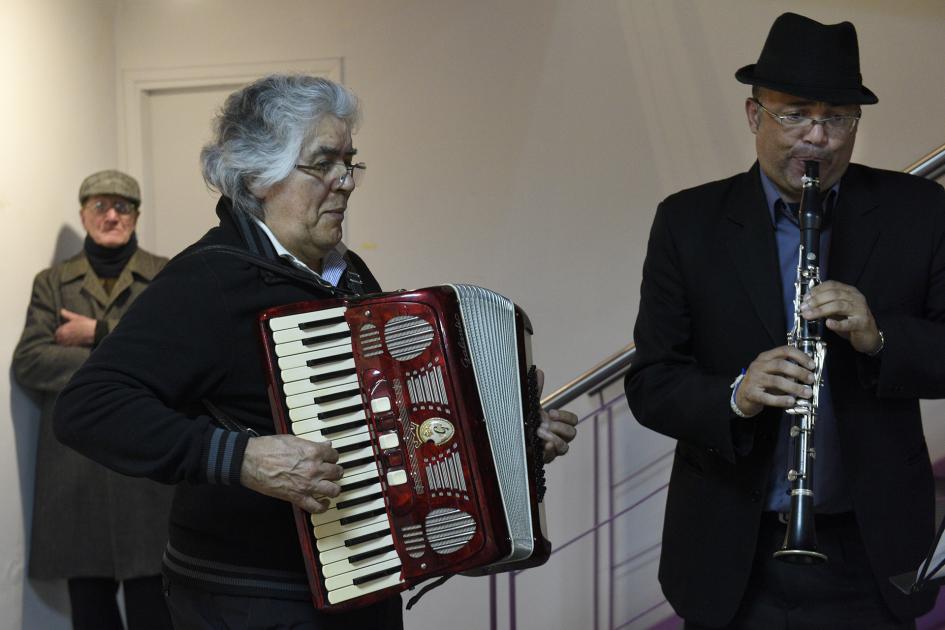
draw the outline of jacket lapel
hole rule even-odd
[[[786,324],[782,302],[781,283],[775,236],[760,178],[757,162],[733,187],[728,204],[728,211],[723,229],[726,234],[726,246],[734,262],[737,279],[748,297],[757,316],[770,336],[774,344],[781,345],[785,342]]]
[[[856,285],[862,275],[880,232],[881,213],[876,211],[879,205],[877,195],[861,169],[856,165],[851,165],[841,181],[837,205],[834,212],[828,268],[828,278],[850,285]]]

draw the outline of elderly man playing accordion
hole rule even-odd
[[[262,311],[273,306],[332,297],[335,286],[360,294],[380,291],[377,282],[363,260],[341,244],[343,220],[349,198],[366,166],[356,161],[351,133],[358,120],[357,100],[346,88],[327,80],[304,76],[270,76],[229,96],[216,122],[216,136],[201,154],[204,179],[223,194],[216,208],[221,224],[172,261],[64,391],[57,407],[56,428],[61,441],[120,472],[177,484],[163,569],[175,627],[326,628],[402,628],[399,596],[337,615],[321,614],[312,605],[291,505],[315,514],[325,511],[343,473],[332,445],[275,433],[260,357],[257,318]],[[575,433],[573,413],[545,413],[539,435],[545,439],[546,460],[564,452]]]

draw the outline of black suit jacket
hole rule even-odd
[[[625,384],[631,408],[639,423],[678,440],[666,506],[659,580],[669,601],[682,617],[702,625],[720,625],[732,619],[744,594],[752,563],[781,410],[767,409],[754,419],[740,420],[729,410],[730,382],[761,352],[787,343],[774,232],[756,164],[749,172],[672,195],[659,206],[652,228],[643,273],[640,309],[635,328],[636,358]],[[907,175],[852,164],[842,179],[831,234],[829,278],[857,287],[864,295],[887,341],[881,355],[873,359],[854,351],[848,342],[829,332],[826,373],[831,385],[845,471],[849,478],[856,515],[877,582],[892,611],[900,617],[915,616],[931,608],[934,592],[905,597],[888,584],[888,576],[915,569],[932,542],[934,498],[930,462],[920,420],[918,399],[945,397],[945,191],[938,184]]]

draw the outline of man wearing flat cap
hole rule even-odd
[[[36,275],[25,327],[14,353],[12,370],[21,385],[37,394],[41,408],[29,566],[29,576],[34,579],[68,579],[74,629],[109,630],[123,628],[115,595],[121,582],[129,630],[172,627],[163,598],[160,573],[172,489],[150,481],[121,476],[61,445],[53,435],[52,410],[59,392],[167,261],[138,248],[135,233],[140,197],[138,182],[127,174],[112,169],[89,175],[79,187],[80,217],[87,234],[81,253]]]
[[[888,578],[917,568],[933,539],[933,493],[931,467],[921,423],[918,398],[945,398],[945,210],[945,192],[940,185],[916,177],[849,163],[863,106],[878,100],[861,82],[856,31],[849,21],[828,26],[789,12],[775,20],[757,63],[738,70],[735,79],[753,87],[744,105],[749,129],[755,136],[757,162],[745,173],[674,194],[660,204],[652,227],[643,274],[640,309],[634,332],[637,354],[625,384],[631,408],[639,423],[678,440],[665,513],[660,579],[666,598],[690,628],[914,628],[914,618],[931,608],[934,591],[905,596],[891,585]],[[821,230],[806,243],[819,245],[819,281],[795,288],[801,239],[797,207],[802,198],[805,162],[817,163],[821,204],[808,202],[805,208],[822,217]],[[825,321],[821,338],[828,348],[815,404],[815,364],[799,343],[785,345],[786,333],[795,328],[795,296],[800,295],[799,322]],[[805,488],[787,472],[801,470],[795,458],[797,417],[784,410],[816,405],[816,428],[804,471],[811,471],[812,488]],[[786,539],[786,530],[799,522],[799,504],[814,512],[803,530],[811,540]]]

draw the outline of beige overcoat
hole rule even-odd
[[[166,540],[169,508],[173,488],[146,480],[126,477],[111,471],[60,444],[53,435],[52,414],[57,394],[91,353],[88,348],[58,346],[54,341],[54,331],[63,322],[59,315],[61,307],[106,322],[109,332],[168,260],[138,249],[123,269],[109,296],[83,253],[36,275],[24,331],[14,353],[13,366],[18,383],[39,395],[41,413],[36,464],[34,504],[28,575],[33,578],[112,577],[119,580],[158,574]]]

